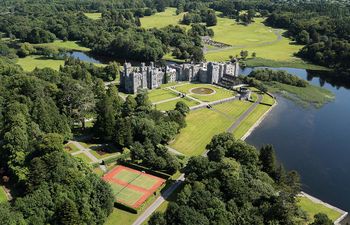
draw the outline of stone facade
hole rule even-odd
[[[128,93],[136,93],[140,89],[154,89],[167,82],[184,81],[217,84],[223,81],[227,82],[227,80],[235,80],[239,73],[239,62],[219,63],[212,62],[204,63],[205,62],[198,64],[173,64],[168,66],[164,69],[157,67],[155,67],[153,62],[147,67],[143,62],[140,67],[132,67],[130,63],[125,63],[123,71],[121,71],[121,88]]]

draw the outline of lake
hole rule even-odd
[[[245,141],[257,147],[260,147],[265,144],[271,144],[275,147],[278,160],[283,163],[287,170],[297,170],[301,176],[304,191],[327,202],[345,210],[350,212],[350,90],[341,86],[334,86],[324,80],[317,77],[312,77],[311,73],[303,69],[287,68],[272,68],[285,70],[304,79],[308,79],[312,84],[320,86],[332,91],[336,97],[334,101],[325,105],[321,109],[309,108],[303,108],[288,100],[282,97],[277,96],[278,104],[259,126],[252,133]],[[247,75],[253,68],[247,68],[241,72]]]
[[[278,159],[289,170],[297,170],[301,176],[304,191],[329,203],[350,212],[350,96],[350,90],[338,83],[338,86],[334,86],[322,79],[312,76],[318,72],[307,71],[303,69],[287,68],[270,68],[273,69],[282,69],[309,81],[315,85],[322,86],[332,91],[336,97],[334,101],[325,105],[321,108],[303,108],[288,100],[282,97],[278,97],[278,104],[259,126],[252,133],[245,141],[259,148],[265,144],[273,144],[275,148]],[[70,55],[83,61],[94,63],[107,63],[113,60],[106,58],[93,56],[89,54],[81,52],[71,52]],[[253,68],[246,68],[240,71],[243,74],[249,74]]]

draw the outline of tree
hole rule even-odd
[[[176,110],[169,110],[171,111],[167,111],[167,116],[169,121],[171,121],[175,122],[179,125],[179,129],[181,129],[185,127],[186,127],[186,125],[185,116],[180,112]]]
[[[310,36],[308,32],[306,30],[302,30],[297,37],[297,42],[301,44],[309,44],[310,40]]]
[[[314,215],[314,222],[310,223],[310,225],[333,225],[333,223],[331,219],[329,219],[329,218],[326,214],[322,213],[317,213],[319,214]]]
[[[190,111],[190,108],[182,101],[180,101],[176,103],[175,110],[179,111],[182,115],[186,116]]]
[[[141,92],[136,95],[135,100],[137,105],[136,106],[136,110],[142,112],[147,112],[151,110],[152,106],[152,105],[149,99],[148,94],[147,92]]]
[[[256,52],[253,52],[252,54],[252,58],[256,58]]]
[[[38,149],[40,149],[42,155],[48,154],[57,151],[62,151],[64,147],[63,144],[64,139],[63,138],[60,134],[54,133],[47,133],[49,134],[44,134],[38,145]]]
[[[131,115],[135,110],[137,106],[137,102],[135,100],[130,94],[129,96],[127,96],[126,100],[123,105],[122,108],[123,115],[126,116]]]
[[[275,179],[276,175],[276,161],[274,147],[273,149],[272,145],[265,145],[267,146],[263,146],[260,150],[259,159],[262,169],[262,171],[266,172],[271,177]]]
[[[246,51],[242,50],[240,53],[240,55],[242,59],[246,59],[247,58],[249,54],[248,55],[248,51]]]
[[[216,26],[217,22],[217,18],[215,14],[215,12],[212,12],[208,13],[208,14],[206,18],[206,25],[209,26]]]
[[[62,89],[60,93],[60,97],[59,101],[61,105],[62,110],[69,116],[77,121],[80,121],[84,130],[85,128],[85,121],[86,117],[92,113],[95,107],[95,101],[94,94],[90,87],[85,83],[77,80],[65,79],[62,85]]]
[[[73,201],[67,198],[63,200],[60,206],[58,206],[59,210],[58,209],[57,220],[58,224],[67,225],[76,224],[80,224],[79,215],[78,209]]]
[[[106,141],[110,141],[113,139],[115,131],[116,125],[116,110],[117,109],[113,108],[113,103],[111,97],[105,95],[97,105],[96,110],[97,114],[97,118],[95,124],[94,122],[94,127],[97,133],[100,137],[101,138]]]
[[[30,43],[26,42],[22,44],[21,44],[20,48],[17,53],[19,57],[25,57],[36,52],[36,50]]]

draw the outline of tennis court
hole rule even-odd
[[[106,181],[111,185],[116,201],[125,204],[134,208],[137,208],[165,182],[165,180],[155,176],[136,170],[123,166],[117,166],[117,167],[105,175],[103,178]]]

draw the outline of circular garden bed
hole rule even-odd
[[[211,89],[212,88],[202,87],[197,87],[199,88],[194,88],[190,90],[191,93],[201,95],[210,95],[215,93],[215,90]]]

